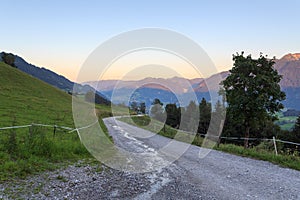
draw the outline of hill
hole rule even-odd
[[[0,103],[0,127],[6,126],[10,126],[14,117],[18,125],[31,123],[35,122],[36,123],[58,124],[68,126],[73,126],[72,113],[72,104],[71,95],[51,86],[44,82],[26,74],[17,69],[0,62]]]
[[[72,82],[63,76],[43,67],[39,67],[34,65],[27,62],[21,57],[17,55],[12,54],[15,58],[15,60],[14,65],[20,70],[47,83],[51,85],[67,92],[69,92],[73,91],[73,87],[75,83],[76,86],[76,91],[73,92],[80,93],[85,93],[89,91],[94,91],[94,89],[88,85],[83,85]],[[2,61],[2,55],[6,52],[1,52],[0,55],[0,61]]]
[[[54,134],[54,127],[47,127],[33,126],[28,128],[0,130],[0,181],[12,179],[17,176],[22,177],[40,171],[56,168],[62,165],[58,163],[89,157],[89,154],[81,143],[76,133],[69,133],[58,127]],[[42,124],[74,127],[72,112],[72,100],[70,95],[38,79],[28,75],[17,69],[0,62],[0,127],[5,127],[15,125],[25,125],[33,123],[42,123]]]

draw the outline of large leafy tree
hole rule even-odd
[[[275,113],[283,108],[283,104],[279,102],[285,99],[285,93],[281,91],[279,83],[282,77],[272,66],[275,64],[274,59],[268,59],[261,54],[258,59],[253,59],[251,55],[245,56],[243,52],[240,54],[233,55],[234,67],[230,70],[230,74],[222,83],[223,87],[224,87],[227,99],[228,108],[227,112],[229,112],[235,119],[240,124],[245,128],[245,136],[244,147],[248,148],[248,140],[251,127],[257,127],[259,123],[268,119],[275,119]]]

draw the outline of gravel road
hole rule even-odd
[[[64,169],[46,173],[12,183],[0,184],[0,198],[7,199],[19,198],[30,199],[142,199],[273,199],[300,199],[300,172],[295,170],[280,167],[267,162],[236,156],[221,152],[216,151],[212,151],[205,157],[200,159],[198,155],[200,148],[192,145],[182,156],[170,165],[164,168],[152,172],[142,173],[136,173],[124,172],[109,168],[103,165],[97,166],[79,162]],[[144,151],[153,153],[154,156],[160,156],[156,152],[171,140],[157,135],[148,138],[136,138],[137,134],[145,135],[150,134],[146,131],[127,124],[122,122],[116,121],[112,118],[108,118],[104,120],[110,133],[113,137],[116,145],[129,151],[138,152]],[[160,161],[164,158],[156,158],[155,161]]]

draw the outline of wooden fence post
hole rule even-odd
[[[276,143],[275,136],[273,136],[273,141],[276,155],[278,155]]]

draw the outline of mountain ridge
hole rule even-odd
[[[291,61],[300,60],[300,53],[289,53],[285,55],[279,60],[284,60]]]
[[[176,89],[172,91],[177,95],[182,95],[195,92],[200,100],[202,97],[209,98],[209,94],[208,85],[213,86],[209,89],[216,93],[219,89],[219,84],[212,84],[221,77],[221,79],[225,79],[229,75],[230,71],[224,71],[213,75],[207,78],[198,78],[189,80],[181,77],[180,78],[176,77],[164,79],[160,78],[146,78],[136,81],[106,80],[87,82],[85,83],[90,85],[96,89],[101,90],[103,94],[110,98],[113,90],[117,91],[122,90],[135,90],[143,86],[143,88],[147,88],[149,92],[153,95],[158,93],[158,88],[162,89],[160,95],[164,95],[164,90],[166,96],[170,96],[167,89],[163,89],[169,86]],[[293,54],[288,54],[284,55],[281,59],[276,59],[274,66],[283,77],[280,83],[280,85],[283,91],[286,92],[287,98],[284,103],[287,108],[291,108],[300,110],[300,106],[298,102],[300,102],[300,53]],[[192,89],[192,91],[188,88],[182,86],[183,83],[189,83]],[[158,84],[155,86],[149,82]],[[149,89],[154,89],[153,93]],[[121,97],[117,98],[121,100]],[[163,99],[167,99],[165,96]]]

